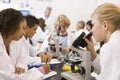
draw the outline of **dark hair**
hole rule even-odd
[[[26,21],[29,28],[31,28],[36,24],[40,25],[39,24],[39,21],[38,20],[35,16],[31,15],[26,15],[28,16],[25,16]]]
[[[19,26],[22,20],[23,22],[25,19],[23,15],[21,14],[22,13],[17,10],[10,8],[7,9],[5,9],[0,12],[0,32],[6,36],[7,37],[10,35],[14,34],[19,28],[21,26]]]
[[[41,18],[38,19],[39,22],[43,21],[45,24],[45,19]]]
[[[37,19],[39,20],[39,26],[41,27],[42,31],[46,31],[44,29],[46,25],[45,23],[45,19],[41,18]]]
[[[89,22],[88,20],[86,24],[90,26],[90,29],[92,29],[93,25],[91,21],[90,19]]]

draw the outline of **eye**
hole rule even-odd
[[[36,31],[37,29],[38,28],[33,29]]]
[[[24,31],[26,28],[26,26],[24,26],[23,29]]]

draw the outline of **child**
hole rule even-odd
[[[30,69],[32,70],[27,70],[27,61],[25,56],[23,55],[25,54],[24,50],[20,45],[18,41],[18,40],[22,38],[25,33],[25,29],[27,25],[26,26],[26,21],[22,14],[18,11],[14,9],[8,8],[10,9],[6,9],[0,12],[0,64],[1,62],[0,69],[0,77],[1,77],[5,80],[42,80],[42,75],[43,77],[44,73],[48,73],[50,69],[49,65],[42,65],[44,66],[38,69],[36,68]]]
[[[66,16],[62,14],[57,17],[56,21],[55,21],[55,26],[53,31],[48,38],[46,38],[46,40],[43,42],[43,45],[41,46],[41,52],[46,52],[46,49],[48,47],[48,44],[50,42],[50,38],[51,38],[52,34],[56,33],[57,34],[58,33],[59,34],[59,42],[61,45],[63,53],[65,53],[68,52],[69,49],[68,49],[67,41],[68,39],[67,40],[68,33],[67,30],[70,24],[70,20]],[[60,28],[59,28],[60,27]],[[60,30],[59,30],[60,29]]]
[[[25,17],[27,24],[27,26],[25,30],[25,34],[21,40],[20,39],[20,43],[22,47],[23,48],[24,48],[26,52],[25,53],[27,54],[25,54],[27,57],[29,62],[28,65],[40,65],[42,61],[43,62],[44,62],[48,59],[49,62],[51,60],[51,56],[47,54],[48,55],[41,54],[40,57],[37,57],[37,52],[36,48],[35,48],[31,45],[29,41],[32,36],[36,33],[36,29],[37,29],[39,23],[37,18],[31,15],[29,15],[25,16]]]
[[[85,22],[81,20],[82,21],[78,21],[75,27],[75,31],[71,31],[68,36],[70,37],[68,37],[69,39],[69,43],[68,47],[71,47],[73,43],[75,40],[75,38],[76,40],[78,36],[83,32],[84,32]]]
[[[91,60],[93,61],[94,71],[99,74],[97,78],[97,80],[120,80],[120,70],[119,72],[120,64],[120,47],[119,49],[120,41],[120,7],[115,5],[116,4],[109,3],[105,3],[97,7],[97,9],[93,12],[92,17],[92,21],[93,27],[91,31],[93,33],[93,37],[94,37],[96,41],[101,42],[99,41],[104,41],[104,44],[100,50],[100,58],[97,54],[94,48],[94,46],[92,40],[90,42],[89,40],[85,38],[85,40],[88,44],[87,48],[91,53]]]

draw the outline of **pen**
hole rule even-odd
[[[48,61],[48,57],[46,60],[46,65]]]

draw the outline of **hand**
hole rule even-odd
[[[65,54],[69,52],[69,48],[62,48],[63,53],[65,53]]]
[[[52,58],[53,57],[49,54],[46,54],[43,53],[38,55],[41,59],[41,62],[46,62],[47,58],[49,63],[50,62]]]
[[[45,62],[47,60],[47,56],[46,58],[44,53],[41,53],[37,56],[40,57],[41,61],[41,62]]]
[[[45,55],[48,59],[48,62],[50,62],[52,58],[52,55],[48,53]],[[45,61],[46,63],[47,58]]]
[[[88,43],[86,44],[88,44],[86,48],[87,48],[87,50],[91,52],[91,59],[92,61],[96,58],[97,54],[94,48],[94,46],[92,38],[89,40],[86,38],[83,39]]]
[[[36,55],[39,57],[44,56],[44,54],[45,53],[41,52]]]
[[[50,65],[49,64],[45,64],[41,66],[44,68],[45,74],[49,73],[50,71]]]
[[[15,67],[15,74],[21,74],[25,72],[25,69],[19,67]]]

